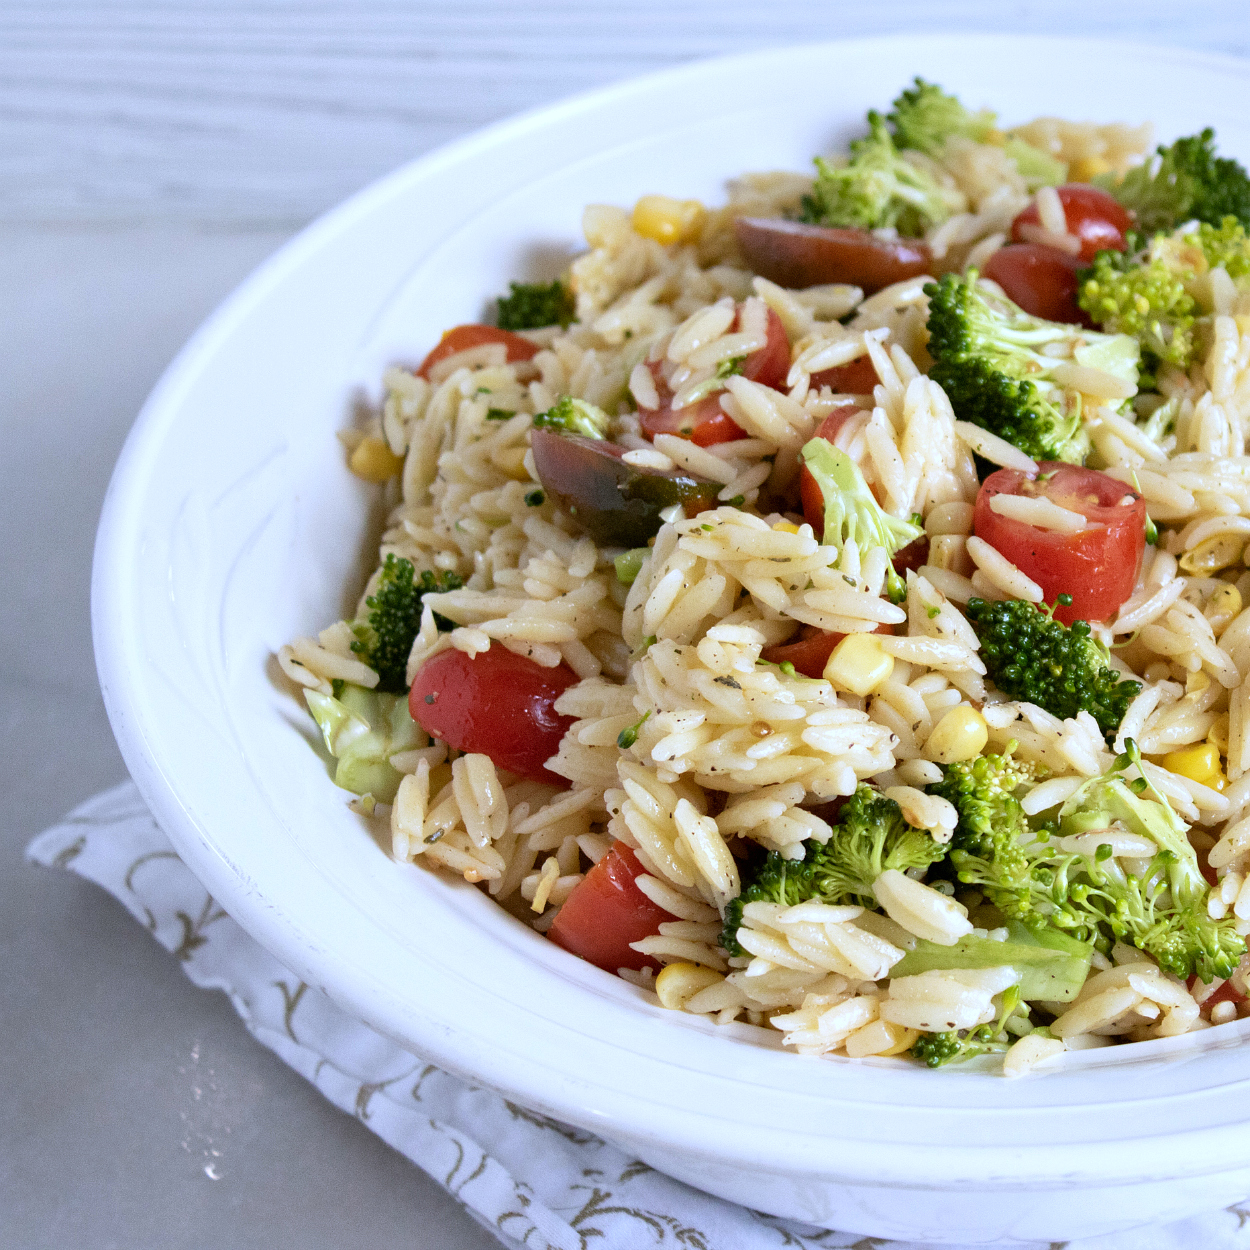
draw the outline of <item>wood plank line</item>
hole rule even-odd
[[[872,5],[775,0],[766,9],[745,0],[632,0],[628,7],[583,0],[470,0],[452,3],[327,0],[308,4],[293,0],[126,0],[91,4],[49,1],[0,5],[0,221],[171,221],[287,227],[300,223],[389,168],[487,122],[581,90],[698,57],[820,38],[909,30],[958,31],[1003,25],[1046,33],[1073,24],[1089,33],[1237,52],[1250,42],[1240,0],[1221,0],[1184,14],[1169,0],[1111,0],[1094,8],[1077,0],[1019,6],[1004,20],[978,0],[880,0]]]

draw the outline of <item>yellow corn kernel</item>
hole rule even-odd
[[[1206,540],[1180,557],[1179,563],[1182,570],[1193,575],[1211,575],[1235,563],[1240,559],[1246,544],[1245,535],[1223,534]]]
[[[1202,742],[1178,749],[1167,754],[1160,760],[1161,766],[1169,771],[1203,784],[1211,784],[1212,779],[1220,773],[1220,752],[1211,742]]]
[[[1227,755],[1229,747],[1230,715],[1226,712],[1218,715],[1208,732],[1207,741],[1216,747],[1221,755]]]
[[[988,743],[988,729],[984,717],[972,707],[958,706],[947,712],[935,725],[926,742],[925,751],[927,757],[936,763],[949,764],[976,758]]]
[[[1208,779],[1205,784],[1218,792],[1222,793],[1227,787],[1229,783],[1225,774],[1221,771],[1216,773],[1213,777]]]
[[[848,1036],[845,1042],[846,1054],[853,1059],[871,1056],[887,1056],[896,1055],[910,1048],[918,1036],[918,1031],[877,1018]]]
[[[1078,182],[1089,182],[1096,176],[1110,171],[1112,165],[1103,158],[1098,156],[1088,156],[1075,159],[1069,166],[1068,175],[1069,181]]]
[[[1211,686],[1211,678],[1202,670],[1187,673],[1185,685],[1186,695],[1195,700]]]
[[[679,201],[665,195],[646,195],[638,200],[632,213],[632,225],[635,232],[665,245],[686,242],[696,237],[702,226],[706,210],[698,200]]]
[[[351,454],[349,461],[349,467],[356,476],[371,482],[384,482],[397,475],[402,471],[404,462],[402,457],[396,456],[382,438],[371,435],[362,439]]]
[[[833,650],[824,668],[823,676],[836,686],[862,697],[869,694],[889,678],[894,669],[894,658],[883,651],[875,634],[854,633],[846,636]]]
[[[1225,584],[1213,591],[1204,609],[1204,614],[1211,625],[1217,639],[1241,611],[1243,604],[1242,597],[1236,585]]]
[[[799,533],[799,526],[791,522],[782,520],[774,524],[771,528],[775,531],[797,534]]]
[[[668,965],[656,976],[655,991],[662,1005],[670,1009],[680,1010],[697,993],[724,980],[722,974],[704,966],[688,962],[681,962]]]

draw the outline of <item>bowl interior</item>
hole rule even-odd
[[[1163,139],[1215,124],[1224,151],[1250,157],[1243,63],[1155,50],[1050,41],[963,38],[878,40],[788,50],[694,66],[567,103],[488,130],[398,171],[323,218],[264,266],[194,338],[152,395],[120,459],[101,526],[93,593],[100,680],[130,770],[181,853],[235,918],[301,975],[381,1030],[451,1068],[588,1128],[730,1152],[746,1121],[771,1159],[808,1159],[814,1141],[846,1170],[888,1169],[898,1143],[948,1142],[933,1175],[1041,1168],[1035,1150],[1063,1145],[1070,1165],[1138,1125],[1145,1140],[1166,1100],[1168,1131],[1234,1132],[1243,1120],[1247,1022],[1188,1038],[1070,1056],[1046,1081],[1013,1083],[957,1071],[939,1078],[885,1061],[800,1063],[763,1030],[713,1025],[660,1010],[646,995],[551,946],[470,887],[391,861],[330,780],[310,718],[278,674],[272,653],[295,634],[314,632],[351,608],[374,556],[374,493],[347,473],[336,437],[355,404],[376,399],[384,366],[417,363],[447,326],[478,318],[509,279],[551,275],[579,248],[581,207],[592,202],[627,204],[651,190],[719,202],[727,179],[745,170],[806,167],[814,153],[838,149],[915,74],[939,81],[973,105],[995,104],[1007,124],[1040,114],[1155,122]],[[1073,1130],[1071,1107],[1113,1102],[1121,1115]],[[851,1113],[857,1125],[851,1141],[836,1128]],[[1203,1167],[1204,1147],[1185,1166]]]

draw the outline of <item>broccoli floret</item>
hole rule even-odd
[[[1198,245],[1201,249],[1208,268],[1223,267],[1232,279],[1238,279],[1250,272],[1250,240],[1245,227],[1234,216],[1227,216],[1218,225],[1202,222],[1196,232]]]
[[[407,689],[406,670],[409,654],[420,625],[423,595],[456,589],[463,585],[463,579],[453,572],[445,571],[437,575],[426,569],[417,579],[412,563],[391,553],[387,556],[373,593],[365,601],[367,611],[364,617],[353,622],[352,629],[357,639],[351,643],[351,650],[379,674],[378,692],[401,693]],[[436,614],[434,620],[440,630],[452,630],[454,623]]]
[[[1015,792],[1033,778],[1033,768],[1012,758],[1010,748],[1004,754],[983,756],[947,766],[941,781],[931,784],[929,792],[947,799],[955,808],[959,819],[950,844],[950,861],[961,881],[973,881],[1006,917],[1031,925],[1045,923],[1044,916],[1037,912],[1032,862],[1023,847],[1035,838]]]
[[[1092,267],[1081,274],[1078,303],[1105,331],[1134,335],[1141,347],[1144,366],[1153,373],[1162,362],[1188,369],[1195,347],[1193,331],[1195,302],[1186,289],[1185,278],[1193,275],[1177,271],[1166,256],[1148,252],[1133,257],[1110,249],[1099,253]]]
[[[926,867],[944,857],[947,848],[936,842],[928,831],[908,825],[897,803],[863,783],[843,805],[829,839],[824,845],[809,839],[803,860],[787,860],[774,850],[766,855],[739,895],[726,908],[722,945],[732,954],[745,954],[735,938],[742,921],[742,909],[748,902],[763,901],[791,905],[813,899],[832,904],[876,905],[871,885],[883,871]]]
[[[1137,744],[1130,739],[1108,774],[1089,782],[1066,801],[1059,814],[1060,833],[1074,836],[1118,824],[1154,842],[1159,849],[1144,875],[1119,881],[1116,876],[1082,900],[1089,909],[1103,911],[1106,925],[1119,937],[1128,937],[1135,945],[1153,955],[1164,969],[1184,978],[1196,974],[1203,981],[1229,976],[1246,949],[1245,939],[1235,933],[1235,916],[1217,922],[1207,912],[1208,889],[1185,825],[1144,775],[1129,783],[1121,774],[1130,767],[1141,769],[1141,755]]]
[[[825,507],[822,543],[838,548],[840,563],[845,543],[854,540],[862,559],[872,547],[883,547],[888,558],[924,534],[923,526],[910,519],[906,520],[889,515],[880,507],[853,460],[825,439],[815,438],[804,445],[800,454],[822,494]],[[888,566],[886,589],[891,601],[900,602],[905,595],[905,585],[890,562]]]
[[[907,1053],[932,1069],[954,1062],[960,1062],[988,1053],[1003,1053],[1012,1042],[1005,1029],[1006,1020],[1021,1006],[1018,986],[1011,986],[1003,993],[999,1019],[970,1029],[939,1032],[922,1032]]]
[[[870,229],[893,227],[903,236],[920,237],[931,226],[946,220],[954,210],[951,195],[931,176],[901,157],[880,114],[869,112],[870,135],[850,143],[850,161],[838,168],[820,156],[815,159],[818,174],[811,194],[804,197],[802,220],[818,225]]]
[[[1170,146],[1160,146],[1154,156],[1119,180],[1102,176],[1097,181],[1134,214],[1139,229],[1150,235],[1193,219],[1219,226],[1228,215],[1250,228],[1250,177],[1237,161],[1216,156],[1213,130],[1209,127],[1197,135],[1178,140]]]
[[[606,438],[612,420],[607,413],[592,403],[565,395],[551,409],[534,417],[533,424],[537,428],[545,428],[601,440]]]
[[[1109,742],[1113,739],[1132,699],[1141,691],[1141,682],[1125,679],[1110,665],[1108,648],[1092,637],[1089,623],[1076,620],[1069,628],[1026,600],[987,601],[973,598],[964,610],[980,641],[980,654],[992,681],[1009,697],[1034,704],[1064,720],[1086,710],[1093,716]]]
[[[913,86],[904,90],[892,104],[892,110],[885,119],[893,126],[895,145],[901,149],[915,149],[934,156],[951,136],[958,135],[982,144],[996,135],[996,115],[990,110],[970,113],[956,96],[947,94],[938,86],[917,77]]]
[[[510,282],[510,295],[498,297],[497,323],[500,328],[513,331],[542,328],[558,324],[563,328],[575,320],[575,302],[572,292],[559,279],[547,284],[526,284]]]
[[[960,882],[977,887],[1001,912],[1033,929],[1047,925],[1108,951],[1114,941],[1126,941],[1151,954],[1164,969],[1181,977],[1228,977],[1245,950],[1245,941],[1235,933],[1236,917],[1215,921],[1207,913],[1208,892],[1182,822],[1143,777],[1128,783],[1121,774],[1141,761],[1136,745],[1130,741],[1107,775],[1089,782],[1060,809],[1057,827],[1032,829],[1013,791],[1019,779],[1009,762],[994,756],[948,767],[942,780],[929,789],[953,802],[960,817],[951,842],[950,862]],[[1108,828],[1117,823],[1154,842],[1159,849],[1139,876],[1127,872],[1103,845],[1093,857],[1063,848],[1052,835],[1072,836]]]
[[[951,273],[923,288],[929,297],[929,351],[935,361],[929,375],[943,387],[958,418],[969,421],[1010,442],[1034,458],[1082,463],[1090,443],[1082,422],[1083,400],[1078,392],[1065,389],[1052,380],[1053,370],[1065,359],[1110,373],[1131,385],[1136,385],[1139,348],[1129,335],[1107,335],[1030,316],[1006,298],[979,284],[977,270],[970,270],[963,276]],[[1066,345],[1070,356],[1043,354],[1043,347]]]

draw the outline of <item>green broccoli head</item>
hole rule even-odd
[[[1105,331],[1133,335],[1141,346],[1144,364],[1153,372],[1164,362],[1186,370],[1193,359],[1195,344],[1193,331],[1195,303],[1186,288],[1185,273],[1178,273],[1164,256],[1145,253],[1134,256],[1110,250],[1099,252],[1092,267],[1081,274],[1078,303]]]
[[[1200,224],[1196,233],[1196,241],[1209,268],[1223,267],[1232,279],[1238,279],[1250,273],[1250,238],[1245,227],[1235,216],[1225,216],[1218,225],[1204,222]]]
[[[950,861],[961,883],[975,886],[1008,917],[1036,931],[1049,927],[1098,946],[1105,954],[1118,939],[1151,954],[1165,970],[1183,978],[1227,977],[1245,952],[1245,940],[1235,933],[1236,917],[1213,920],[1207,912],[1208,891],[1182,821],[1142,776],[1127,782],[1122,774],[1142,758],[1131,741],[1107,775],[1090,780],[1061,807],[1056,823],[1033,830],[1014,792],[1029,777],[1006,756],[991,756],[947,767],[942,780],[928,788],[953,803],[959,818],[951,843]],[[1116,861],[1105,843],[1093,855],[1065,848],[1057,839],[1100,831],[1115,825],[1149,839],[1160,849],[1137,876]]]
[[[858,467],[850,457],[824,438],[813,438],[801,450],[801,457],[821,491],[824,503],[824,526],[822,543],[838,548],[840,562],[845,544],[853,539],[862,557],[874,547],[884,548],[887,558],[923,535],[923,526],[910,519],[905,520],[886,513],[877,502]],[[905,585],[890,563],[888,567],[887,591],[893,602],[900,602],[905,594]]]
[[[947,848],[935,841],[928,831],[908,825],[897,803],[862,783],[843,805],[829,840],[824,845],[809,839],[803,860],[787,860],[776,852],[769,852],[726,910],[722,945],[732,954],[745,954],[736,939],[745,904],[763,900],[789,906],[813,899],[831,904],[876,905],[871,884],[885,871],[926,867],[944,857]]]
[[[1100,871],[1105,879],[1095,881],[1076,901],[1088,909],[1102,913],[1106,928],[1154,956],[1165,970],[1186,978],[1195,974],[1204,982],[1229,976],[1246,949],[1245,940],[1235,932],[1236,917],[1213,920],[1207,909],[1209,891],[1185,824],[1143,774],[1127,781],[1123,772],[1135,766],[1141,770],[1141,754],[1131,738],[1107,775],[1092,779],[1066,801],[1058,814],[1061,835],[1078,835],[1118,825],[1153,842],[1159,850],[1138,878],[1104,864]]]
[[[352,651],[379,674],[378,692],[401,693],[407,689],[406,670],[408,658],[420,625],[423,595],[453,590],[464,584],[457,573],[447,571],[437,574],[425,569],[417,578],[412,563],[391,553],[386,558],[373,592],[365,601],[366,615],[351,624],[356,638],[351,645]],[[441,631],[455,628],[453,623],[436,614],[434,619]]]
[[[1010,986],[1002,995],[999,1016],[996,1020],[970,1029],[939,1032],[922,1032],[907,1053],[932,1069],[954,1062],[960,1062],[988,1053],[1003,1053],[1011,1043],[1012,1039],[1005,1027],[1008,1018],[1020,1010],[1027,1020],[1027,1008],[1022,1005],[1018,986]]]
[[[919,237],[931,226],[946,220],[957,205],[957,199],[931,176],[901,157],[881,116],[873,111],[868,114],[870,135],[850,143],[850,161],[840,168],[818,156],[815,161],[818,172],[811,194],[804,198],[802,220],[817,225],[869,229],[892,227],[904,236]]]
[[[987,755],[947,766],[941,780],[929,786],[929,792],[947,799],[955,808],[959,819],[950,844],[950,861],[961,883],[976,885],[1006,917],[1028,923],[1039,923],[1033,867],[1024,845],[1034,838],[1016,791],[1034,777],[1032,768],[1013,759],[1010,750],[1001,755]]]
[[[606,439],[611,422],[609,415],[599,407],[587,401],[565,395],[551,409],[534,417],[533,424],[536,428],[545,428],[600,440]]]
[[[934,156],[951,136],[960,136],[982,144],[996,135],[996,115],[988,109],[970,113],[956,96],[945,93],[939,86],[917,77],[913,86],[906,89],[894,100],[891,111],[886,118],[893,128],[895,145],[901,149],[915,149]]]
[[[1180,139],[1168,147],[1161,145],[1153,157],[1118,180],[1104,176],[1096,180],[1134,214],[1139,229],[1148,234],[1171,229],[1184,222],[1195,219],[1218,226],[1229,215],[1250,228],[1250,177],[1237,161],[1216,156],[1213,130],[1209,127],[1197,135]]]
[[[534,284],[510,283],[510,295],[499,297],[497,304],[497,323],[500,328],[512,331],[542,328],[555,325],[566,327],[576,319],[575,300],[571,290],[559,279],[547,284]]]
[[[1128,335],[1108,335],[1032,317],[1006,298],[979,284],[976,269],[961,276],[952,272],[924,289],[929,298],[929,350],[935,361],[929,375],[943,387],[958,418],[969,421],[1017,446],[1035,459],[1082,463],[1090,445],[1082,420],[1083,401],[1078,392],[1066,390],[1052,380],[1053,370],[1065,359],[1098,368],[1135,386],[1139,353],[1137,342]],[[1047,349],[1068,348],[1060,357],[1042,352]]]
[[[991,679],[1006,696],[1033,704],[1064,720],[1089,711],[1109,741],[1113,740],[1130,702],[1142,690],[1139,682],[1123,678],[1111,665],[1108,649],[1091,636],[1090,624],[1080,620],[1067,627],[1026,600],[987,601],[973,598],[964,610],[980,641],[980,654]]]

